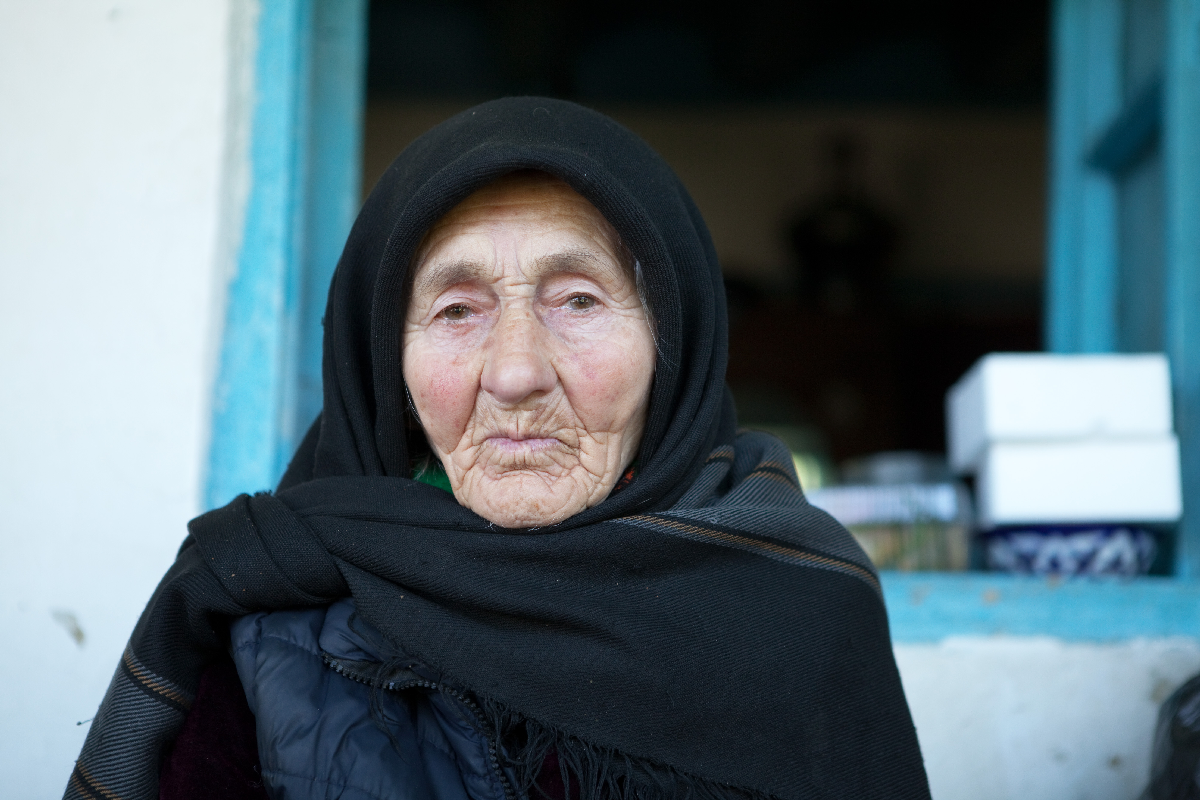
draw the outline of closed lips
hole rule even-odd
[[[487,444],[505,452],[519,453],[524,452],[539,452],[556,447],[562,443],[556,438],[529,437],[525,438],[517,437],[496,436],[486,439]]]

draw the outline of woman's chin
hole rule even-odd
[[[530,472],[522,472],[486,480],[474,486],[464,486],[454,493],[460,503],[494,524],[506,528],[527,528],[544,527],[558,523],[587,508],[593,492],[571,477],[552,478]]]

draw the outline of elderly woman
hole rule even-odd
[[[336,271],[325,318],[324,407],[275,493],[246,496],[199,518],[141,618],[71,776],[67,797],[484,798],[927,798],[920,754],[892,655],[877,575],[845,529],[805,502],[785,447],[766,435],[738,431],[725,385],[726,320],[719,265],[700,215],[674,174],[642,141],[607,118],[566,102],[522,97],[479,105],[436,127],[402,153],[366,201]]]

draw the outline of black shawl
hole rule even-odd
[[[384,634],[400,656],[417,658],[480,699],[508,759],[527,782],[551,746],[571,768],[584,794],[637,797],[921,798],[929,796],[917,742],[895,665],[877,575],[845,529],[804,500],[786,448],[766,435],[739,433],[725,384],[727,323],[720,268],[704,222],[676,176],[643,141],[607,117],[564,101],[515,97],[479,105],[435,127],[400,154],[368,198],[351,232],[330,290],[324,325],[324,408],[275,493],[241,497],[190,522],[188,539],[139,620],[72,775],[68,797],[156,798],[158,764],[183,721],[202,672],[225,648],[228,619],[253,611],[319,605],[352,594],[362,616]],[[409,259],[427,227],[473,190],[504,174],[529,167],[562,177],[605,215],[641,264],[658,330],[659,355],[637,477],[628,487],[560,524],[535,530],[499,530],[435,488],[410,480],[400,355],[401,302]]]

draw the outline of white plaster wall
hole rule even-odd
[[[222,195],[225,191],[231,0],[100,2],[96,0],[0,0],[0,642],[0,797],[60,797],[73,762],[94,713],[137,616],[185,534],[185,522],[197,512],[206,446],[220,255]]]
[[[900,644],[896,647],[897,660],[921,744],[934,800],[1134,800],[1148,780],[1153,729],[1159,704],[1183,682],[1200,671],[1200,642],[1187,639],[1156,639],[1104,644],[1065,643],[1051,638],[963,637],[928,645]]]

